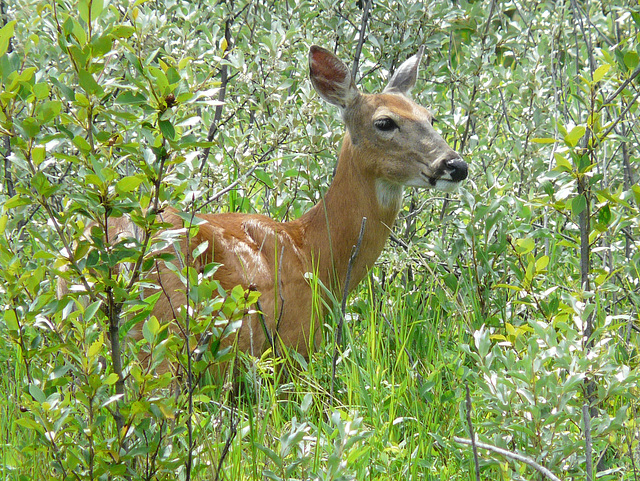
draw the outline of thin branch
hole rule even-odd
[[[331,399],[333,399],[336,369],[338,354],[338,350],[342,343],[343,326],[346,313],[346,302],[348,295],[352,269],[359,252],[362,242],[365,230],[367,218],[363,217],[362,219],[360,233],[356,245],[353,246],[347,269],[343,294],[341,305],[341,312],[336,329],[335,338],[334,352],[332,364],[332,370]]]
[[[601,135],[597,139],[599,143],[605,140],[609,134],[626,115],[633,106],[636,105],[636,101],[640,98],[640,92],[638,92],[627,106],[623,111],[616,119],[608,129]]]
[[[261,165],[263,161],[261,160],[253,165],[244,175],[221,190],[211,196],[206,202],[202,204],[198,210],[200,210],[204,207],[214,202],[221,197],[230,191],[234,189],[237,185],[241,183],[257,169]],[[266,157],[270,153],[274,150],[273,146],[269,151],[262,156],[261,159]]]
[[[471,441],[472,448],[474,460],[475,469],[476,481],[480,481],[480,470],[479,459],[475,437],[472,420],[471,417],[472,405],[469,387],[468,382],[465,383],[466,391],[466,416],[469,433]]]
[[[185,262],[187,266],[185,270],[186,276],[185,294],[186,300],[186,309],[184,309],[185,317],[185,328],[186,334],[184,338],[186,342],[187,372],[187,384],[188,390],[187,394],[188,414],[186,423],[187,425],[187,440],[188,452],[185,472],[187,481],[191,481],[191,473],[193,462],[193,453],[194,449],[193,436],[193,395],[192,354],[190,344],[191,310],[189,308],[189,299],[191,290],[189,270],[192,264],[195,264],[195,259],[192,259],[191,252],[191,231],[192,223],[195,217],[195,212],[192,212],[191,222],[186,227],[186,245]]]
[[[585,442],[586,475],[586,481],[593,481],[592,455],[591,425],[590,422],[591,417],[587,403],[582,404],[582,410],[584,426]]]
[[[216,107],[214,119],[209,129],[207,137],[207,142],[211,142],[213,139],[218,128],[221,118],[229,79],[228,70],[228,66],[225,62],[232,45],[231,28],[232,17],[228,17],[225,22],[225,30],[224,34],[226,42],[226,48],[222,58],[222,64],[220,72],[220,87],[218,93],[218,100],[219,104]],[[210,147],[206,147],[201,155],[200,171],[203,170],[209,156],[210,151]]]
[[[236,396],[233,396],[233,400],[231,404],[229,433],[226,440],[221,453],[216,470],[214,481],[218,481],[220,478],[220,473],[224,462],[230,450],[231,444],[237,433],[237,427],[239,422],[239,418],[236,413],[237,408],[236,403]],[[236,357],[234,363],[234,371],[237,371],[237,364],[239,361],[237,355],[237,349],[236,352]]]
[[[478,93],[478,88],[481,69],[484,67],[481,61],[474,77],[474,86],[469,101],[468,113],[459,151],[460,155],[464,155],[464,151],[467,143],[473,114],[474,114],[475,108],[476,97]],[[485,46],[489,29],[495,9],[496,0],[492,0],[489,13],[485,25],[484,31],[481,40],[481,59],[484,54]]]
[[[605,100],[601,108],[601,109],[612,102],[627,86],[630,83],[640,74],[640,66],[618,87],[619,88]]]
[[[474,443],[479,447],[496,453],[511,459],[525,463],[553,481],[562,481],[546,468],[533,460],[523,455],[509,451],[505,449],[477,441]],[[473,442],[469,439],[461,438],[454,435],[453,439],[455,442],[467,445],[472,445]]]
[[[352,69],[352,77],[355,81],[358,70],[359,60],[361,53],[364,41],[366,35],[365,33],[369,17],[370,8],[373,0],[366,0],[363,11],[361,25],[359,33],[359,38],[353,62]]]
[[[360,250],[366,225],[367,217],[362,218],[360,233],[356,245],[353,246],[347,269],[341,305],[341,316],[338,323],[337,340],[337,344],[341,346],[342,340],[342,329],[345,316],[347,298],[348,296],[353,266]]]
[[[4,150],[3,154],[4,162],[4,178],[6,190],[8,197],[12,197],[15,196],[15,189],[12,176],[11,167],[10,154],[11,156],[11,146],[10,137],[5,134],[4,139]]]

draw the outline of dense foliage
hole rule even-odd
[[[534,2],[243,1],[3,0],[0,36],[0,207],[0,383],[0,471],[3,479],[466,479],[475,473],[485,479],[543,479],[541,469],[511,455],[520,455],[563,479],[637,479],[640,474],[638,360],[640,284],[639,149],[640,7],[619,0]],[[307,79],[307,48],[314,43],[333,49],[344,61],[357,62],[357,81],[364,91],[379,91],[389,73],[423,44],[427,51],[414,97],[435,112],[438,130],[471,165],[471,176],[460,192],[448,197],[409,189],[392,241],[369,277],[350,300],[346,314],[347,338],[333,377],[333,328],[340,306],[327,319],[324,345],[308,364],[291,353],[286,369],[272,356],[254,359],[214,347],[188,357],[185,346],[206,330],[237,327],[257,295],[241,289],[224,293],[212,278],[214,266],[199,276],[177,258],[173,268],[183,277],[191,308],[179,314],[180,331],[169,330],[149,316],[155,299],[138,295],[153,281],[144,275],[165,245],[148,242],[162,226],[155,214],[167,204],[180,207],[188,226],[196,212],[260,212],[281,220],[296,218],[319,200],[330,179],[343,129],[337,112],[319,101]],[[137,243],[108,238],[109,219],[129,215],[141,230]],[[210,376],[210,367],[226,361],[242,365],[242,393]],[[161,367],[167,358],[184,369],[181,389]],[[140,324],[145,338],[136,344],[126,341],[127,331]],[[507,450],[507,455],[477,446],[477,458],[466,438]],[[153,359],[141,364],[139,352]]]

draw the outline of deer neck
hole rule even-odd
[[[349,292],[357,285],[380,255],[400,208],[402,196],[402,186],[384,183],[371,172],[366,171],[360,166],[367,165],[374,165],[378,159],[355,159],[356,151],[347,133],[342,146],[334,179],[323,199],[308,212],[299,219],[304,231],[312,267],[323,283],[327,286],[340,298],[344,289],[349,263],[353,248],[358,242],[363,220],[366,216],[366,222],[359,251],[352,264],[349,286]]]

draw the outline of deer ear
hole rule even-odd
[[[314,45],[310,48],[309,59],[310,78],[315,89],[324,100],[343,109],[350,105],[359,95],[357,88],[349,70],[347,66],[341,61],[330,51]]]
[[[386,92],[396,92],[406,94],[412,89],[416,81],[419,66],[424,50],[424,46],[421,46],[418,52],[401,64],[392,77],[384,90]]]

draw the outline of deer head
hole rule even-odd
[[[433,188],[447,192],[453,191],[468,174],[468,166],[456,152],[450,148],[433,126],[433,115],[425,108],[415,103],[408,95],[416,80],[423,49],[400,65],[381,94],[363,94],[358,90],[347,66],[331,52],[318,46],[312,46],[310,50],[310,78],[316,90],[324,100],[340,108],[354,152],[351,157],[362,175],[375,177],[378,199],[381,204],[394,204],[399,207],[403,186]]]

